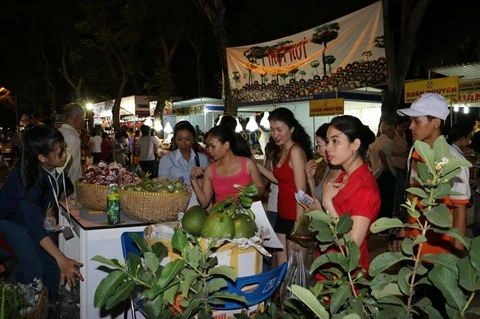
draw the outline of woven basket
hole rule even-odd
[[[91,209],[102,211],[106,209],[107,200],[108,186],[106,185],[99,185],[76,181],[76,186],[77,200],[83,207]]]
[[[191,192],[171,193],[145,192],[130,190],[126,190],[120,189],[120,206],[122,211],[131,219],[149,222],[159,222],[176,220],[179,212],[184,212],[188,205],[191,196]]]

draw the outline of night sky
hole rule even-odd
[[[25,111],[39,113],[37,109],[45,107],[52,99],[47,97],[47,84],[44,80],[46,60],[55,80],[55,103],[58,107],[75,99],[74,90],[60,77],[61,46],[58,39],[67,37],[75,31],[73,26],[83,19],[83,14],[77,5],[79,1],[45,1],[39,4],[33,4],[20,1],[3,1],[2,6],[0,53],[0,85],[9,88],[17,97],[19,114]],[[330,21],[373,3],[376,1],[356,0],[319,1],[307,0],[289,1],[275,0],[224,0],[227,8],[226,24],[230,46],[248,45],[272,40],[306,30]],[[438,1],[432,1],[418,34],[416,51],[413,57],[409,78],[425,78],[430,65],[447,65],[480,61],[480,29],[477,25],[480,2],[464,0],[459,0],[449,6],[439,5]],[[220,76],[215,40],[209,29],[203,31],[205,46],[201,58],[203,70],[204,88],[199,92],[196,75],[196,65],[193,50],[186,38],[182,41],[172,62],[172,72],[175,83],[175,95],[186,99],[196,97],[200,95],[219,98],[221,93]],[[104,80],[97,83],[84,83],[89,92],[95,92],[95,96],[111,96],[106,83],[110,78],[106,73]],[[4,126],[12,117],[13,111],[4,105],[0,110],[2,114],[0,125]],[[125,92],[125,96],[144,93],[135,88],[134,81],[130,81]],[[160,0],[159,2],[170,8],[181,0]],[[82,64],[84,71],[94,68],[99,61]],[[171,15],[180,15],[183,13],[173,10]],[[169,16],[170,12],[163,12],[159,17]],[[77,33],[71,40],[78,41],[79,37]],[[400,17],[400,13],[396,18],[398,23]]]

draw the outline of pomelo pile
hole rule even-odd
[[[171,179],[164,177],[160,177],[151,179],[148,177],[145,178],[141,179],[141,181],[133,185],[127,185],[122,188],[125,190],[137,191],[146,192],[173,193],[181,193],[186,192],[191,190],[188,185],[177,179]]]
[[[253,182],[247,186],[241,191],[238,192],[236,200],[233,195],[222,201],[216,203],[209,212],[200,206],[191,206],[184,214],[181,221],[182,227],[188,234],[205,238],[226,238],[230,239],[245,238],[250,238],[254,236],[258,230],[255,220],[255,216],[250,208],[258,190]]]

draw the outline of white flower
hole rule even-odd
[[[437,170],[435,171],[440,171],[443,167],[449,163],[449,158],[443,157],[441,162],[438,163],[435,168]]]

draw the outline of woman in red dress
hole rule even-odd
[[[359,119],[353,116],[345,115],[335,117],[330,124],[327,133],[327,159],[332,165],[341,167],[342,171],[335,181],[324,183],[321,206],[317,199],[308,207],[312,209],[323,209],[333,216],[338,217],[348,212],[354,222],[350,232],[350,236],[360,248],[361,255],[360,264],[364,270],[368,270],[370,259],[368,253],[367,244],[370,233],[369,229],[371,224],[376,220],[380,207],[380,195],[376,181],[368,167],[366,156],[369,145],[375,140],[375,135],[369,128],[363,125]]]
[[[305,172],[306,161],[313,158],[311,139],[301,124],[295,118],[293,112],[285,108],[278,108],[271,112],[269,116],[271,135],[275,143],[273,154],[273,158],[274,162],[272,171],[261,165],[257,164],[260,171],[268,180],[278,185],[277,218],[274,229],[279,239],[286,249],[275,253],[277,266],[287,261],[293,248],[293,243],[288,236],[290,234],[296,220],[303,212],[303,207],[295,201],[295,192],[301,190],[307,192],[307,180]]]

